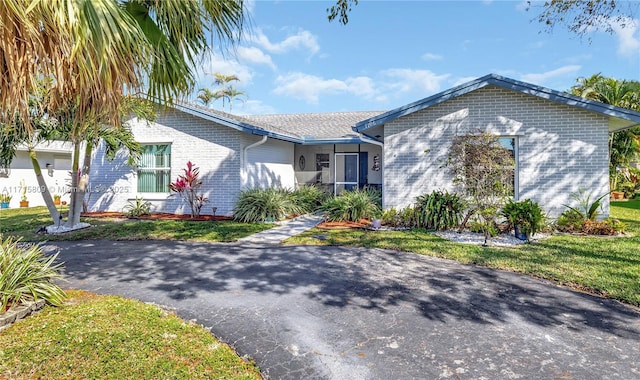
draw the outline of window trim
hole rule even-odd
[[[513,183],[514,192],[513,199],[518,202],[519,198],[519,139],[520,135],[497,135],[497,140],[504,139],[513,139],[514,141],[513,148],[514,146],[514,185]]]
[[[168,145],[170,150],[169,157],[169,166],[157,167],[144,167],[136,166],[135,170],[136,184],[136,195],[146,199],[150,199],[163,200],[168,198],[171,194],[168,188],[164,191],[152,192],[147,192],[139,191],[139,172],[145,170],[154,172],[167,171],[169,172],[169,184],[171,181],[171,159],[173,154],[171,152],[172,142],[155,142],[139,141],[141,147],[150,146]]]

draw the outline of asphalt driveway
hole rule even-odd
[[[619,303],[576,292],[525,276],[401,252],[361,248],[190,243],[166,241],[86,241],[82,242],[56,242],[70,282],[63,286],[128,297],[173,307],[181,317],[196,320],[232,346],[241,354],[254,358],[267,377],[274,379],[516,379],[640,379],[640,311]]]

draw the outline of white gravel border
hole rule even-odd
[[[466,230],[460,233],[450,230],[445,231],[439,231],[433,232],[435,235],[444,239],[465,244],[483,245],[484,241],[484,235],[481,233],[476,233]],[[516,238],[512,232],[508,234],[501,234],[495,237],[491,237],[486,241],[489,246],[507,247],[516,246],[527,242]],[[538,233],[531,238],[532,242],[538,241],[545,238],[549,237],[550,235]]]

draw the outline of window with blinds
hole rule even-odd
[[[142,145],[143,150],[137,171],[137,193],[165,193],[169,192],[171,157],[171,144],[160,144],[158,145]]]

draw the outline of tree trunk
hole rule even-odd
[[[53,220],[54,225],[59,225],[61,221],[61,216],[53,201],[52,197],[49,191],[44,178],[42,174],[41,168],[37,159],[36,153],[34,149],[30,145],[28,151],[34,171],[36,175],[37,182],[39,186],[41,194],[50,214],[50,215]]]
[[[65,227],[72,228],[80,222],[81,198],[79,203],[79,199],[78,195],[79,191],[79,181],[80,177],[79,162],[80,142],[76,141],[73,142],[73,155],[71,177],[71,181],[69,211],[69,215]]]

